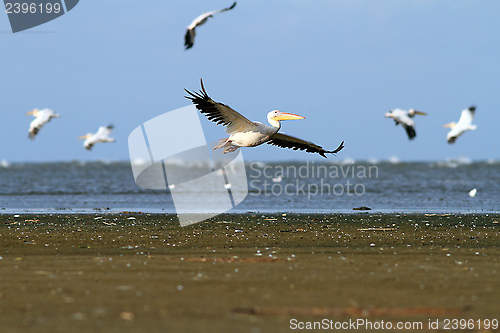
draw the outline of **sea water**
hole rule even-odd
[[[500,212],[500,161],[483,161],[475,162],[464,159],[427,162],[373,161],[356,162],[349,160],[339,162],[323,161],[296,161],[265,163],[261,162],[245,162],[248,193],[244,201],[232,208],[231,212],[352,212],[354,208],[363,207],[382,212],[477,213]],[[51,212],[136,211],[156,213],[166,212],[175,213],[174,203],[169,188],[158,190],[143,189],[136,185],[130,162],[82,162],[78,161],[46,163],[10,163],[3,161],[0,165],[0,213],[29,212]],[[211,196],[211,183],[201,188],[188,189],[193,199],[193,206]],[[199,165],[175,165],[186,171]],[[469,194],[474,187],[478,191],[474,197]],[[236,187],[229,191],[240,191]]]

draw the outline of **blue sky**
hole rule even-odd
[[[144,122],[165,112],[188,105],[183,89],[198,90],[200,77],[212,99],[229,105],[252,120],[265,122],[267,112],[276,109],[306,116],[305,120],[283,122],[282,131],[333,149],[344,139],[345,149],[330,159],[383,160],[395,156],[404,161],[439,160],[464,156],[474,160],[500,159],[498,124],[500,120],[500,2],[495,0],[472,1],[450,0],[338,1],[240,0],[234,10],[218,14],[198,29],[194,48],[184,51],[183,40],[186,27],[200,13],[230,6],[233,0],[195,1],[98,1],[86,0],[79,3],[73,10],[57,19],[24,32],[12,34],[6,13],[0,14],[1,68],[0,161],[128,160],[127,138],[131,131]],[[242,150],[245,159],[258,161],[281,160],[322,160],[319,156],[267,146]],[[475,122],[479,130],[466,133],[453,145],[447,144],[445,123],[458,120],[461,111],[473,104],[477,106]],[[430,115],[417,117],[417,138],[409,142],[403,129],[382,116],[393,108],[422,110]],[[45,126],[33,142],[27,138],[31,118],[24,115],[28,110],[50,107],[63,115]],[[114,123],[116,143],[96,145],[93,151],[86,151],[77,137],[109,123]],[[225,137],[224,129],[202,119],[207,140],[212,141]]]

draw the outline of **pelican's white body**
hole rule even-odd
[[[85,138],[83,145],[86,149],[91,150],[91,149],[96,143],[101,142],[115,142],[114,138],[109,137],[112,131],[113,126],[107,126],[109,127],[101,126],[103,127],[99,127],[99,130],[94,134],[90,133],[80,138]]]
[[[30,123],[29,134],[30,138],[34,139],[34,138],[38,131],[39,130],[48,122],[53,118],[57,118],[61,116],[58,114],[53,110],[47,108],[45,109],[39,110],[35,109],[28,114],[33,114],[33,116],[37,117]]]
[[[474,117],[474,112],[470,108],[462,111],[461,116],[457,124],[453,122],[444,126],[452,128],[447,135],[447,139],[449,143],[453,143],[457,138],[465,132],[469,130],[477,130],[477,125],[472,125],[472,121]],[[475,111],[475,106],[474,109]]]
[[[410,118],[409,113],[408,111],[400,109],[395,109],[390,112],[391,113],[386,113],[385,117],[389,117],[393,118],[396,122],[402,123],[408,126],[415,127],[415,122],[414,120]]]
[[[385,114],[385,117],[393,118],[396,123],[396,125],[401,124],[404,128],[410,140],[414,139],[416,137],[415,126],[415,122],[412,118],[417,114],[426,115],[426,113],[412,109],[408,110],[408,111],[400,109],[394,109]]]
[[[230,133],[231,134],[228,140],[234,144],[240,147],[254,147],[262,144],[270,140],[272,136],[278,132],[280,128],[280,124],[278,121],[274,121],[279,125],[277,127],[273,126],[269,126],[258,122],[254,122],[254,128],[250,128],[246,131]],[[270,119],[269,116],[275,111],[273,111],[268,114],[268,119]]]

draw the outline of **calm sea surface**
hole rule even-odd
[[[379,212],[448,212],[452,213],[471,212],[483,213],[500,212],[500,161],[474,162],[465,159],[431,162],[420,162],[404,163],[395,161],[391,162],[290,162],[270,163],[250,162],[246,164],[248,195],[244,201],[231,210],[234,212],[260,211],[268,212],[352,212],[355,207],[365,206]],[[0,165],[0,213],[27,212],[77,212],[107,211],[176,212],[169,190],[149,190],[140,188],[135,184],[130,162],[75,162],[10,164],[4,161]],[[187,189],[193,198],[193,208],[207,198],[212,198],[211,185],[200,188]],[[187,171],[200,166],[186,164],[179,167]],[[469,192],[474,188],[478,190],[476,196],[470,196]],[[232,187],[230,191],[239,191]]]

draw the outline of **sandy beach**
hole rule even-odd
[[[500,249],[500,216],[488,214],[441,215],[431,214],[265,214],[257,213],[221,215],[209,221],[181,228],[174,215],[157,215],[124,212],[119,214],[41,214],[0,215],[0,326],[4,332],[284,332],[300,330],[297,325],[329,320],[332,326],[321,330],[333,330],[334,323],[361,320],[381,323],[422,322],[422,328],[416,327],[412,331],[430,331],[428,324],[438,320],[440,329],[446,329],[447,320],[474,320],[472,331],[485,331],[484,320],[500,320]]]

